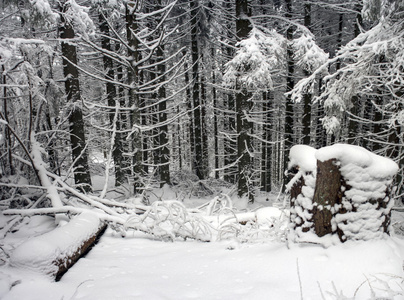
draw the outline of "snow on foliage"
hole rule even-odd
[[[292,41],[292,46],[294,50],[294,58],[296,61],[297,65],[308,72],[312,72],[327,61],[329,55],[316,44],[313,36],[303,33],[300,37]]]
[[[250,36],[246,39],[241,41],[236,45],[239,47],[234,58],[226,64],[226,70],[223,78],[225,86],[231,88],[245,88],[251,91],[273,89],[272,74],[274,69],[284,58],[285,38],[274,31],[265,33],[255,28],[250,31]]]
[[[90,212],[86,212],[73,219],[68,223],[38,237],[35,237],[23,243],[14,250],[10,257],[10,266],[28,269],[32,271],[54,276],[58,270],[57,262],[63,261],[67,258],[73,256],[83,243],[96,234],[101,225],[100,219],[94,214]]]
[[[90,8],[83,6],[79,5],[75,0],[69,0],[65,2],[65,5],[68,9],[64,12],[64,16],[68,21],[73,23],[75,31],[80,34],[84,36],[91,35],[95,33],[96,28],[94,24],[92,19],[90,18],[89,13]]]
[[[331,65],[339,63],[341,67],[323,79],[324,83],[322,93],[318,96],[314,97],[313,101],[323,101],[326,114],[322,121],[324,126],[328,133],[337,133],[340,128],[339,123],[343,116],[343,112],[351,108],[353,96],[359,96],[365,99],[370,99],[374,95],[385,95],[390,98],[376,109],[383,111],[391,124],[404,124],[402,109],[404,101],[402,94],[400,82],[404,82],[404,38],[403,31],[404,21],[402,14],[404,7],[396,1],[392,3],[383,2],[380,22],[369,31],[362,33],[338,51],[337,55],[319,67],[311,76],[300,81],[291,93],[292,100],[300,101],[303,95],[312,88],[318,74],[322,72],[327,72]],[[370,14],[375,13],[370,11],[375,7],[373,1],[366,1],[364,9]]]
[[[44,23],[47,26],[51,26],[55,24],[58,20],[59,19],[59,15],[53,11],[49,1],[45,0],[29,0],[30,6],[31,4],[31,9],[28,15],[28,17],[34,20],[34,21],[38,20],[38,24],[39,23],[43,26]]]
[[[398,165],[391,160],[374,154],[361,147],[342,144],[336,144],[316,150],[308,146],[300,145],[292,147],[290,155],[289,171],[294,168],[298,170],[287,186],[289,191],[297,184],[301,185],[301,192],[297,195],[292,195],[291,212],[290,237],[291,241],[306,241],[321,243],[325,245],[335,244],[339,240],[330,236],[317,239],[312,227],[313,207],[318,204],[313,202],[317,174],[315,162],[317,160],[322,162],[335,159],[343,180],[345,184],[341,186],[341,202],[329,208],[333,214],[332,224],[334,233],[338,230],[343,231],[343,240],[369,240],[382,238],[385,232],[389,232],[389,217],[394,201],[389,197],[394,175],[398,172]]]

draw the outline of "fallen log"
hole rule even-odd
[[[84,212],[70,220],[68,223],[38,237],[34,237],[23,243],[14,250],[10,257],[10,265],[14,267],[27,269],[47,275],[57,281],[83,256],[88,252],[98,239],[106,230],[106,224],[99,219],[93,212]]]

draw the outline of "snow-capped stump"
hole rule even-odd
[[[14,267],[23,268],[54,277],[57,282],[63,275],[78,259],[89,251],[97,239],[106,230],[106,225],[94,214],[90,212],[85,212],[75,217],[66,224],[40,236],[31,239],[25,242],[15,249],[11,255],[10,260],[10,265]]]
[[[385,233],[389,233],[391,210],[393,201],[390,196],[393,178],[398,170],[397,164],[391,160],[374,154],[361,147],[350,145],[337,144],[332,146],[322,148],[312,153],[317,161],[317,169],[312,173],[316,183],[312,186],[306,182],[307,175],[299,181],[295,179],[299,172],[289,184],[289,188],[291,196],[291,223],[295,236],[291,236],[294,241],[300,241],[317,242],[327,244],[336,240],[343,242],[350,240],[368,240],[380,238]],[[312,157],[302,156],[300,150],[298,155],[291,151],[291,162],[296,161],[291,166],[305,165],[307,159],[312,163]],[[307,188],[314,189],[314,194],[307,193]],[[338,237],[327,241],[321,237]]]
[[[290,153],[290,161],[288,165],[288,171],[290,180],[286,187],[290,195],[290,230],[290,240],[299,241],[306,236],[304,233],[309,231],[313,226],[312,218],[313,200],[314,191],[316,178],[315,179],[316,169],[316,160],[315,155],[316,149],[305,145],[296,145],[291,148]]]
[[[361,147],[352,145],[338,144],[320,149],[315,153],[318,161],[316,188],[314,199],[315,210],[312,215],[316,221],[315,231],[319,237],[329,233],[337,233],[341,241],[352,240],[368,240],[379,238],[385,233],[389,233],[391,212],[394,202],[390,197],[393,178],[398,170],[398,165],[390,159],[376,155]]]

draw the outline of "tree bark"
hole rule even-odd
[[[238,181],[237,188],[239,197],[247,195],[250,202],[254,201],[252,186],[252,163],[251,154],[253,150],[250,134],[252,129],[252,124],[245,115],[250,113],[252,105],[251,99],[252,95],[246,88],[242,87],[240,83],[236,83],[236,119],[237,141],[238,167]],[[236,0],[236,31],[238,40],[242,40],[247,38],[252,28],[248,17],[251,17],[251,9],[248,0]]]
[[[138,32],[138,22],[136,18],[136,11],[138,8],[139,2],[127,2],[125,9],[127,42],[129,46],[128,51],[128,55],[131,65],[128,69],[128,83],[133,86],[129,90],[129,107],[134,108],[130,115],[130,128],[140,124],[140,114],[139,109],[140,103],[137,91],[139,83],[139,70],[137,64],[139,60],[139,42],[134,34]],[[131,138],[132,164],[131,168],[133,173],[134,181],[134,194],[138,193],[142,185],[140,181],[140,177],[142,173],[142,147],[141,134],[138,129],[133,129],[136,131],[131,133]]]
[[[333,214],[331,211],[331,206],[333,209],[335,205],[341,203],[342,196],[341,187],[341,174],[334,158],[325,162],[317,161],[317,170],[316,185],[313,200],[313,220],[315,233],[320,237],[324,236],[324,235],[333,233],[331,221]]]
[[[166,89],[163,84],[159,89],[158,93],[159,99],[159,103],[158,107],[159,113],[159,120],[160,124],[159,131],[160,162],[160,187],[163,187],[164,184],[170,184],[170,171],[169,167],[170,159],[170,151],[168,147],[169,140],[168,139],[168,125],[166,124],[167,118],[167,103],[164,99],[166,98]],[[162,62],[164,59],[164,46],[160,45],[157,50],[157,55],[159,63],[157,69],[158,67],[158,72],[161,77],[160,81],[164,83],[165,79],[164,73],[166,72],[166,67],[164,62]]]
[[[311,139],[310,132],[311,134],[311,105],[312,95],[309,93],[303,95],[304,104],[303,111],[303,115],[302,122],[303,128],[302,132],[303,136],[303,144],[306,145],[310,145]],[[305,3],[304,6],[304,24],[310,31],[311,29],[311,4]],[[306,77],[310,75],[308,71],[304,71],[304,74]]]
[[[283,170],[286,170],[289,157],[290,148],[292,147],[293,143],[293,108],[290,97],[289,95],[286,99],[285,110],[284,148],[283,163]],[[289,41],[287,49],[287,67],[286,88],[286,92],[290,92],[294,87],[295,84],[294,79],[294,72],[295,66],[293,58],[294,53],[290,43],[293,38],[294,27],[290,25],[287,30],[286,35],[288,41]],[[292,0],[285,0],[287,13],[285,15],[286,18],[291,19],[292,17]],[[283,190],[285,190],[285,185],[287,181],[287,175],[284,174],[283,186]]]
[[[265,114],[265,123],[262,129],[263,130],[262,137],[264,141],[261,145],[262,149],[261,166],[261,190],[267,192],[271,191],[272,176],[271,172],[272,162],[272,145],[268,144],[271,140],[271,118],[272,114],[270,109],[271,107],[271,102],[273,101],[273,97],[271,97],[271,92],[263,92],[263,106],[262,108]]]
[[[81,103],[81,97],[79,79],[77,64],[77,57],[76,46],[72,43],[75,37],[75,33],[73,28],[69,21],[65,19],[64,13],[67,11],[69,3],[60,3],[60,28],[59,26],[60,37],[62,40],[61,47],[63,58],[63,71],[65,79],[65,91],[70,108],[69,116],[70,132],[70,140],[72,151],[72,159],[76,166],[74,170],[74,176],[75,182],[83,191],[87,192],[91,191],[91,178],[89,169],[85,135],[85,129]]]
[[[111,81],[113,81],[115,77],[114,67],[112,58],[105,54],[104,53],[103,58],[104,69],[106,73],[105,76],[110,81],[106,82],[107,102],[110,108],[109,112],[109,119],[111,127],[112,128],[114,124],[115,109],[113,108],[116,106],[117,96],[115,85]],[[115,174],[115,186],[119,186],[125,182],[125,174],[122,169],[123,148],[122,143],[123,135],[116,131],[114,141],[113,139],[114,147],[112,153],[113,158],[114,162]],[[103,34],[101,41],[102,48],[111,53],[112,49],[109,37],[110,35],[108,24],[102,11],[100,11],[99,19],[100,23],[100,30]],[[119,129],[120,128],[119,124],[116,124],[116,128]]]

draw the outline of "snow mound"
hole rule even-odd
[[[100,219],[94,214],[90,212],[86,212],[74,218],[68,223],[38,237],[35,237],[23,243],[13,251],[10,257],[10,265],[14,267],[27,269],[45,274],[54,275],[58,272],[58,267],[56,263],[73,256],[76,252],[90,237],[94,236],[102,225]]]
[[[398,170],[398,165],[390,159],[379,156],[359,146],[343,144],[334,144],[334,145],[322,148],[316,151],[315,158],[323,162],[332,159],[336,159],[341,162],[341,165],[348,169],[347,166],[354,166],[363,168],[366,173],[375,178],[385,178],[394,176]]]
[[[305,172],[311,172],[315,170],[316,168],[317,162],[315,157],[316,149],[312,147],[305,145],[296,145],[291,148],[289,156],[290,161],[289,161],[288,165],[288,169],[290,169],[294,167],[294,166],[298,166],[300,171]]]

